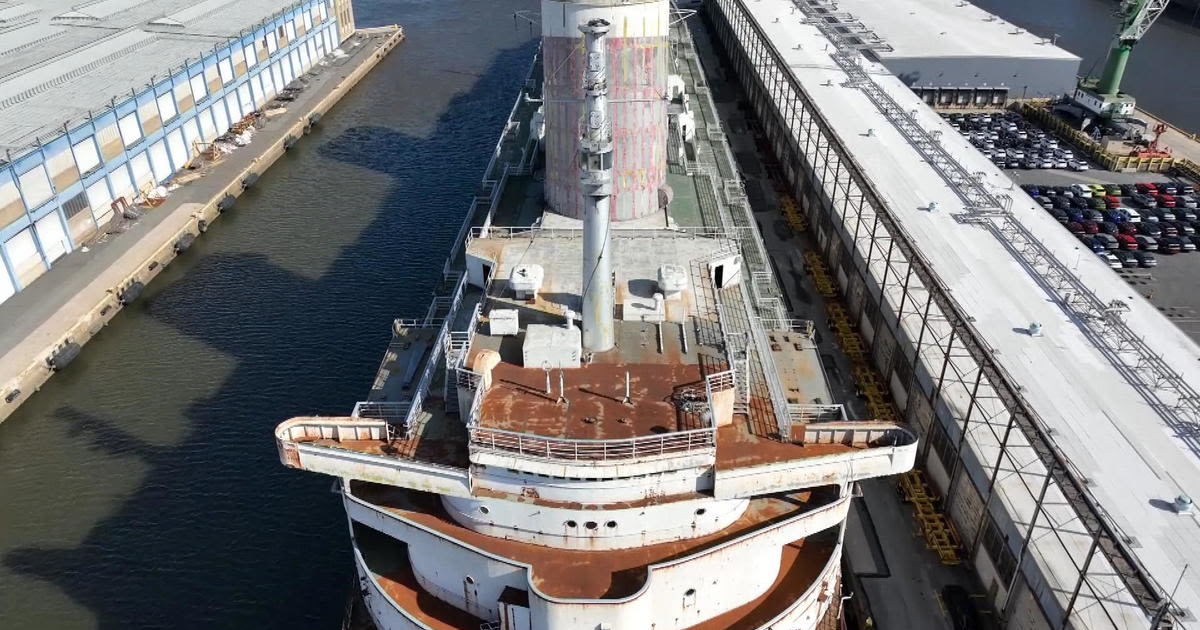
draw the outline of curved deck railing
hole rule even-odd
[[[697,429],[624,439],[594,440],[546,437],[504,430],[481,427],[469,428],[471,450],[518,456],[548,461],[565,461],[569,462],[588,461],[594,462],[622,460],[648,459],[667,455],[712,453],[716,448],[716,434],[712,428]]]

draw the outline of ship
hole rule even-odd
[[[378,630],[429,628],[526,630],[729,629],[828,630],[842,627],[841,567],[847,518],[858,481],[911,470],[917,453],[917,434],[892,418],[858,418],[836,392],[814,341],[814,322],[792,318],[750,209],[683,13],[665,0],[542,0],[541,44],[443,270],[440,287],[425,313],[392,322],[392,336],[368,395],[344,417],[304,416],[283,421],[274,432],[282,464],[332,477],[344,507],[356,576],[355,607]]]

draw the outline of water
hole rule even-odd
[[[1192,132],[1200,132],[1200,83],[1191,64],[1200,58],[1200,29],[1186,24],[1192,13],[1185,11],[1165,16],[1157,21],[1134,49],[1121,88],[1137,97],[1139,107]],[[1082,58],[1080,73],[1100,76],[1117,24],[1112,12],[1117,4],[1112,0],[970,0],[975,4],[1033,33],[1046,37],[1059,34],[1058,44]]]
[[[534,51],[529,27],[511,14],[532,4],[527,0],[357,0],[359,25],[404,23],[409,38],[219,221],[65,370],[0,427],[0,629],[282,629],[337,628],[351,579],[346,523],[328,478],[287,469],[279,465],[270,429],[283,418],[306,413],[343,414],[365,393],[388,338],[391,318],[423,313],[444,259]]]

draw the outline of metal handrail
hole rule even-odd
[[[500,197],[499,192],[503,190],[510,173],[524,173],[530,145],[537,140],[532,132],[522,151],[520,160],[516,166],[506,164],[499,178],[493,174],[497,161],[503,152],[502,149],[512,126],[516,121],[518,111],[525,98],[526,93],[523,89],[514,101],[509,113],[505,127],[494,147],[492,154],[481,181],[490,190],[488,195],[489,207],[483,224],[489,226]],[[465,251],[468,240],[468,230],[478,209],[479,199],[478,197],[472,203],[460,227],[444,265],[444,271],[449,272],[460,247]],[[538,49],[526,74],[523,85],[528,85],[535,79],[534,71],[540,67],[541,47],[539,42]]]
[[[832,421],[849,421],[843,404],[804,404],[788,403],[789,417],[793,424]]]
[[[549,437],[498,429],[472,426],[469,430],[471,449],[518,455],[535,459],[557,461],[600,461],[629,460],[671,454],[714,451],[716,446],[715,428],[694,429],[664,434],[622,439],[596,440]]]

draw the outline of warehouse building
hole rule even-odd
[[[1200,347],[1096,257],[1078,250],[1078,242],[896,77],[860,53],[859,41],[814,11],[821,0],[711,0],[706,10],[788,185],[807,214],[815,249],[836,279],[846,315],[897,408],[922,439],[916,465],[924,469],[958,537],[957,555],[981,580],[985,602],[1003,628],[1016,630],[1107,630],[1196,628],[1200,604],[1200,527],[1189,497],[1200,496]],[[796,313],[820,319],[824,313]]]
[[[940,107],[1001,107],[1012,98],[1049,98],[1073,92],[1079,71],[1080,58],[1047,40],[1001,19],[963,0],[822,0],[809,4],[812,15],[833,23],[869,58],[879,62],[920,95],[928,104]]]
[[[117,209],[170,178],[234,123],[263,106],[282,89],[334,50],[355,31],[350,0],[98,0],[71,5],[54,0],[18,0],[0,3],[0,303],[31,284],[63,256],[87,241],[111,222]]]

